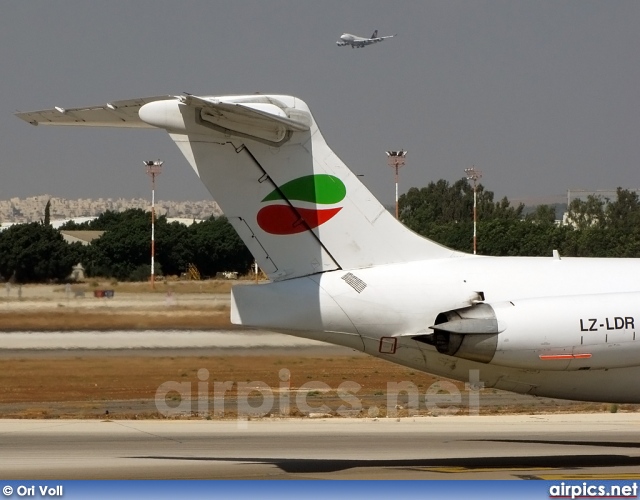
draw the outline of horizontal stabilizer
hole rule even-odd
[[[161,96],[148,97],[117,101],[98,106],[65,109],[60,107],[56,107],[52,109],[28,112],[18,112],[16,116],[33,125],[53,125],[115,127],[138,128],[153,128],[152,126],[144,122],[139,118],[138,111],[144,105],[150,102],[174,99],[176,98],[172,96],[165,95]]]

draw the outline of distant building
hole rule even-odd
[[[600,199],[606,204],[617,199],[617,189],[605,189],[592,191],[580,189],[571,189],[567,191],[567,207],[569,207],[572,201],[578,199],[586,202],[590,195]],[[640,189],[625,189],[628,191],[636,194],[640,197]]]
[[[85,246],[90,244],[94,240],[100,237],[105,231],[74,230],[73,230],[61,230],[60,233],[65,241],[70,244],[78,242]]]
[[[109,210],[119,212],[129,209],[142,209],[146,211],[150,210],[149,200],[140,198],[126,199],[100,198],[96,200],[88,199],[78,199],[72,200],[54,197],[49,195],[39,195],[22,199],[13,197],[9,200],[0,200],[0,221],[5,222],[27,223],[40,221],[43,217],[46,204],[51,201],[50,213],[52,221],[59,219],[68,219],[82,217],[95,217]],[[174,218],[206,219],[212,216],[221,216],[222,212],[216,202],[212,200],[192,201],[170,201],[156,200],[156,214]]]
[[[65,224],[69,222],[73,222],[77,224],[81,224],[95,220],[98,217],[94,216],[85,216],[83,217],[77,217],[54,220],[52,219],[50,223],[53,228],[58,229]]]

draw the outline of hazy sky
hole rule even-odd
[[[16,111],[103,104],[112,100],[187,92],[202,95],[258,92],[291,94],[306,100],[330,146],[385,204],[393,204],[393,172],[386,164],[385,149],[407,149],[407,164],[400,173],[400,191],[443,178],[453,182],[464,176],[464,168],[474,165],[484,172],[483,184],[499,197],[518,198],[565,194],[568,188],[640,188],[640,2],[575,0],[478,1],[266,0],[203,1],[129,0],[124,1],[30,0],[3,3],[0,19],[0,62],[2,70],[0,101],[0,199],[46,194],[64,197],[149,197],[150,186],[142,161],[159,158],[166,162],[155,193],[159,199],[206,199],[210,197],[165,131],[32,127],[12,115]],[[336,46],[335,42],[344,31],[369,36],[375,28],[382,35],[398,33],[398,37],[363,49]]]

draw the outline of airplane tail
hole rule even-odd
[[[298,277],[331,270],[364,268],[376,265],[452,256],[453,252],[410,231],[390,214],[327,145],[306,104],[300,100],[289,96],[248,96],[223,99],[228,110],[259,109],[294,123],[275,122],[264,125],[276,132],[271,136],[246,123],[231,113],[222,117],[194,105],[187,109],[207,132],[196,130],[185,133],[171,133],[172,137],[268,276],[276,280]]]
[[[169,133],[269,278],[277,281],[340,269],[347,270],[371,267],[377,265],[449,257],[460,254],[411,232],[393,217],[327,145],[306,103],[291,96],[266,95],[199,97],[187,95],[178,97],[167,96],[115,102],[103,107],[25,113],[17,115],[33,124],[97,125],[165,128]]]
[[[378,36],[378,30],[376,29],[373,33],[370,38],[377,38]]]

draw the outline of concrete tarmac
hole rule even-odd
[[[640,415],[632,413],[602,414],[564,414],[525,416],[461,416],[394,419],[297,419],[241,421],[173,420],[155,421],[39,420],[0,420],[0,479],[298,479],[608,479],[640,479]]]

